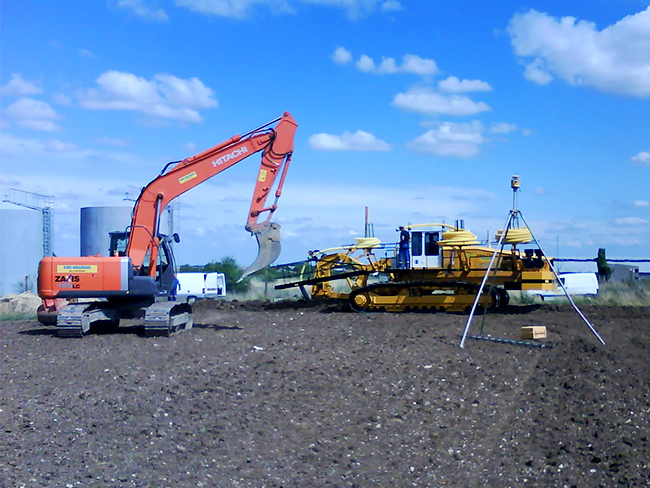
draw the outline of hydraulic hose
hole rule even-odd
[[[522,228],[511,228],[508,230],[503,242],[506,244],[521,244],[530,242],[533,240],[531,232],[529,228],[526,227]],[[495,237],[497,241],[500,241],[503,231],[501,228],[497,233]]]
[[[381,241],[375,237],[366,237],[362,238],[355,238],[356,244],[348,246],[344,246],[336,247],[325,249],[321,251],[315,251],[322,255],[330,253],[334,251],[353,251],[361,249],[369,249],[377,247],[381,245]]]
[[[443,232],[442,237],[443,239],[437,243],[441,246],[456,246],[475,245],[479,244],[479,242],[476,235],[471,232],[467,230],[452,230]]]

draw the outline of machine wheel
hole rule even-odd
[[[371,301],[367,291],[355,293],[350,297],[349,302],[351,309],[358,312],[362,312],[367,311],[370,305]]]

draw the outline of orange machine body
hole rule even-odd
[[[85,257],[46,257],[42,259],[39,265],[38,283],[39,295],[44,299],[86,297],[108,297],[111,293],[122,294],[129,293],[129,276],[132,275],[130,257],[115,257],[87,256]]]

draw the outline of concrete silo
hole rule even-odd
[[[131,207],[104,206],[100,207],[87,207],[81,208],[80,234],[80,256],[87,256],[98,255],[108,256],[110,242],[109,233],[116,231],[125,231],[131,222]]]
[[[42,212],[35,210],[0,208],[0,296],[25,291],[36,291],[38,267],[39,262],[43,255],[43,227]]]

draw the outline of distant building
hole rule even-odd
[[[630,265],[612,264],[612,273],[609,280],[611,282],[623,282],[640,279],[639,274],[639,267]]]
[[[36,290],[37,275],[39,262],[43,255],[43,225],[42,212],[20,208],[0,208],[0,296]]]

